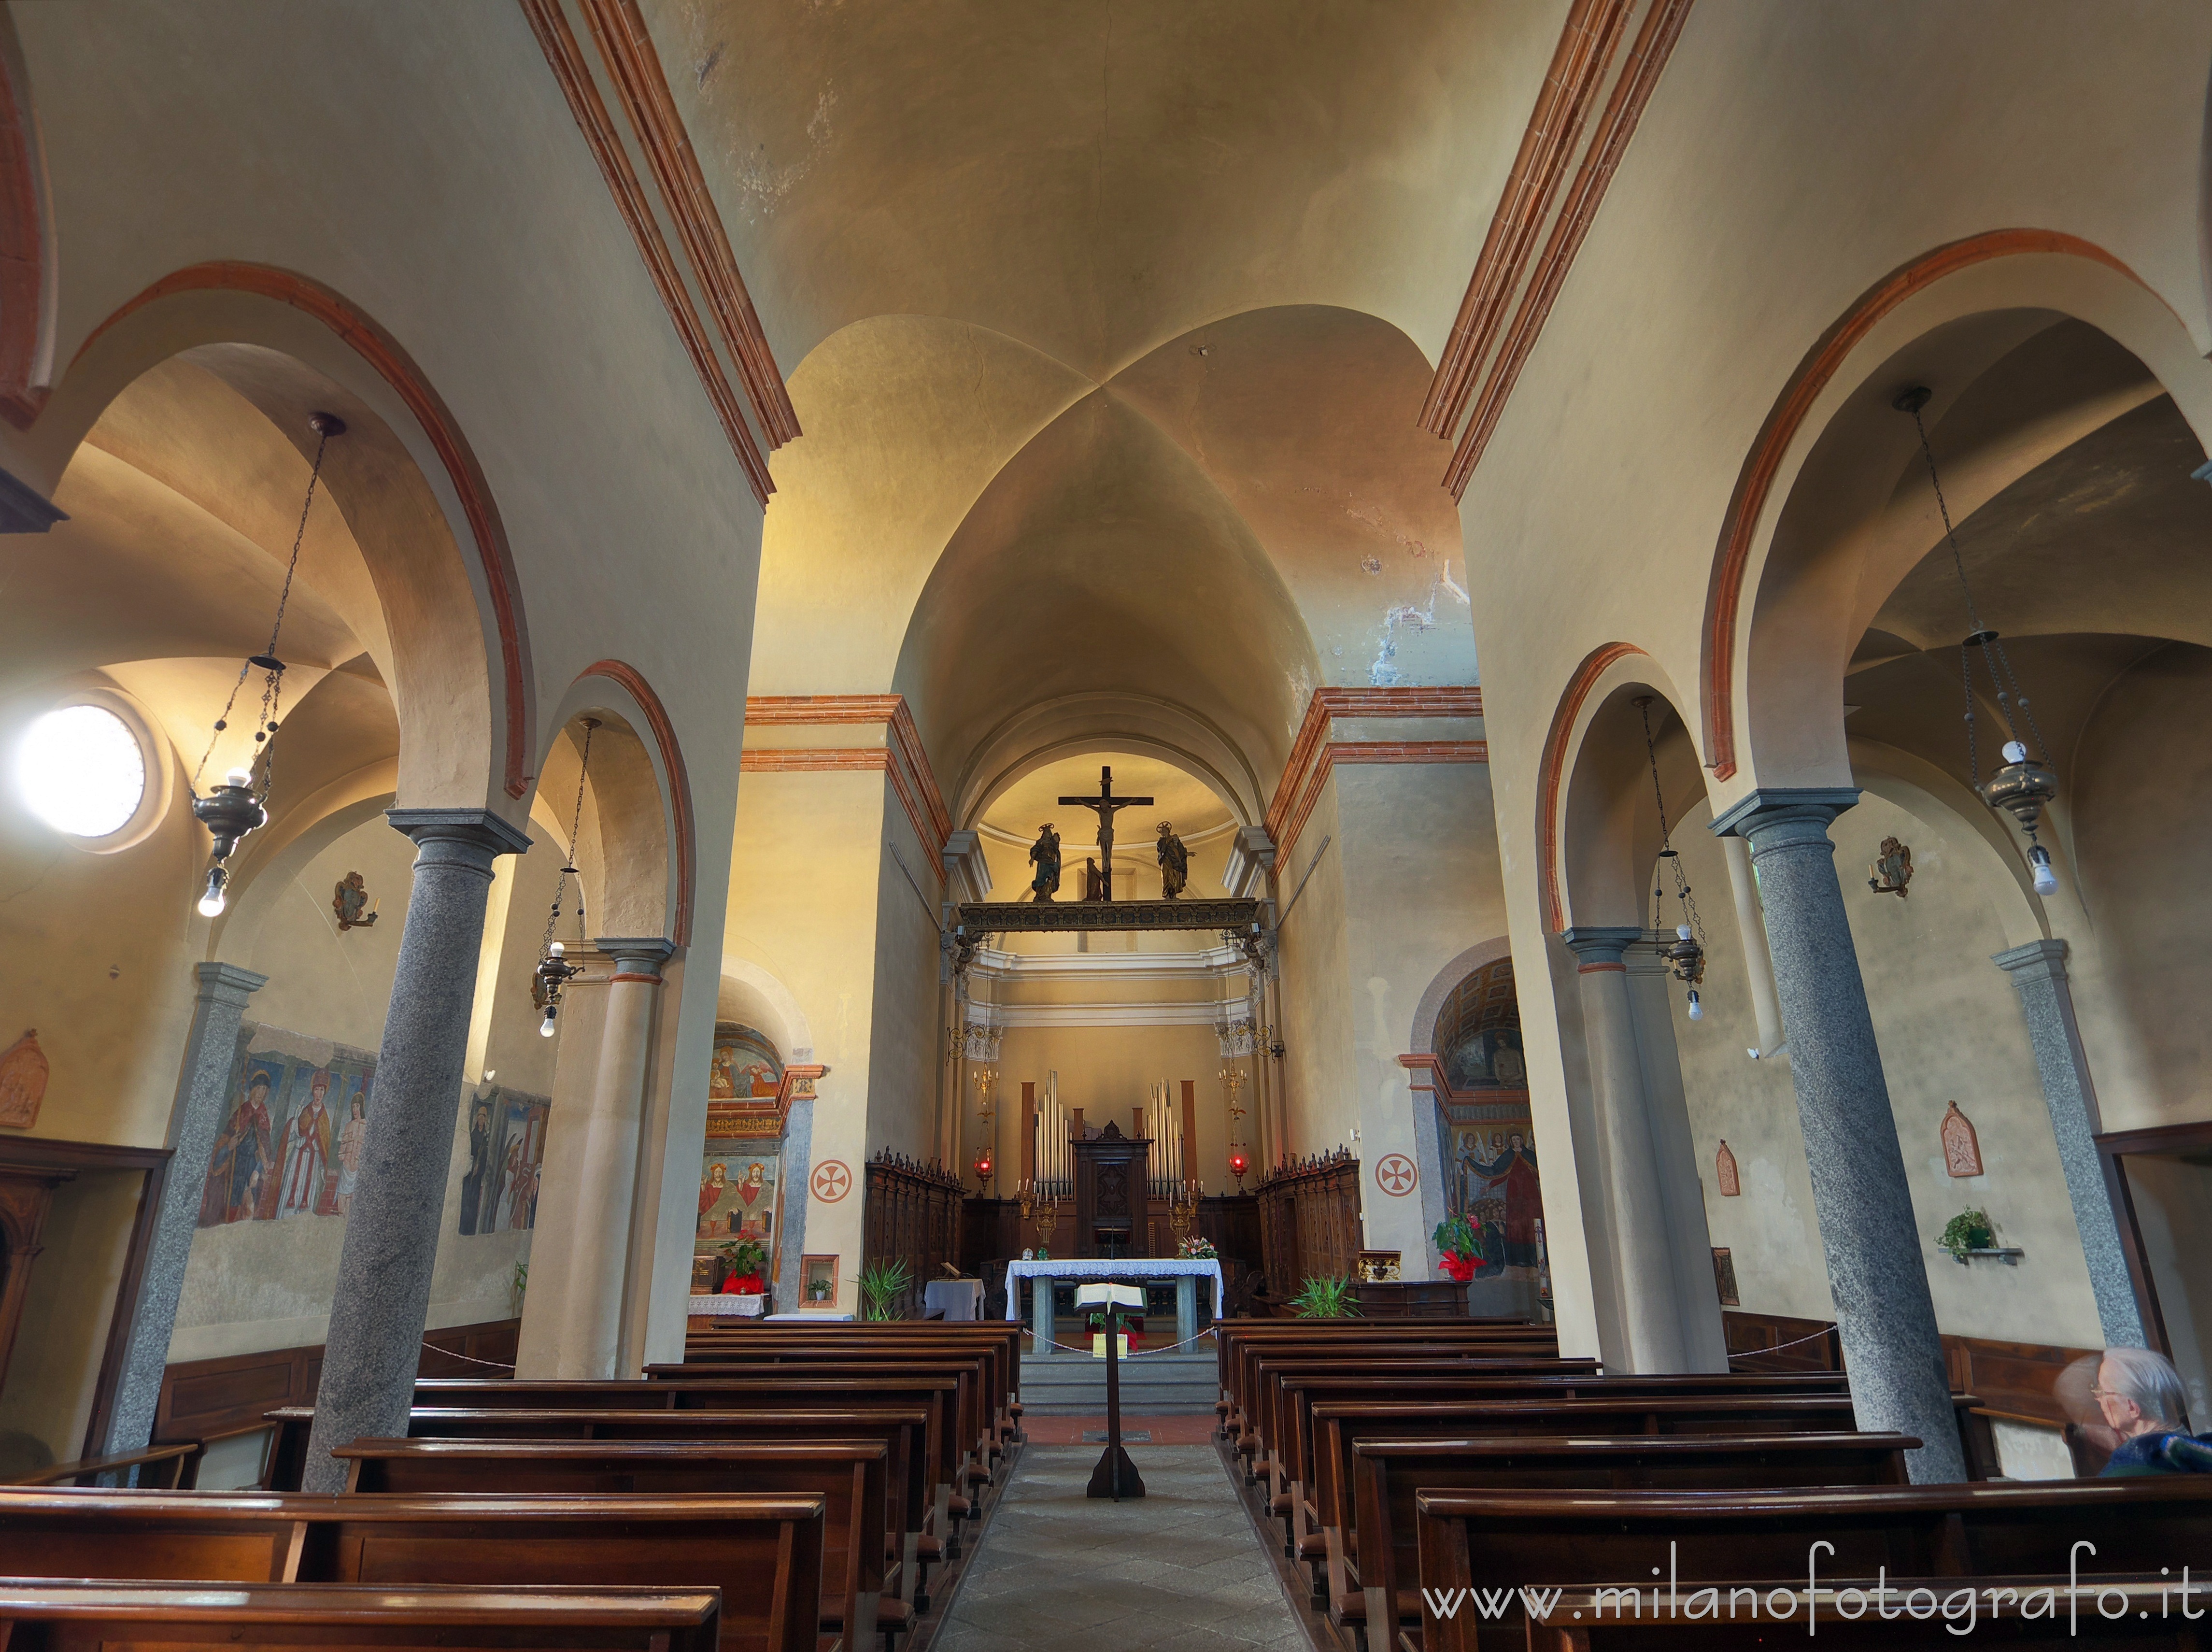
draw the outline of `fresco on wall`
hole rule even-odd
[[[469,1164],[463,1179],[457,1231],[465,1236],[533,1230],[550,1102],[549,1098],[489,1085],[469,1102]]]
[[[1454,1090],[1490,1087],[1525,1089],[1527,1079],[1521,1032],[1517,1027],[1492,1027],[1473,1033],[1448,1051],[1444,1063],[1448,1078]]]
[[[1481,1245],[1475,1278],[1536,1280],[1541,1267],[1542,1200],[1527,1090],[1527,1072],[1510,960],[1502,957],[1476,969],[1455,988],[1440,1008],[1433,1036],[1448,1088],[1438,1099],[1448,1122],[1451,1166],[1447,1198],[1451,1213],[1464,1216],[1475,1226]]]
[[[233,1080],[230,1108],[217,1138],[202,1193],[198,1225],[205,1229],[239,1222],[343,1217],[358,1177],[376,1058],[369,1052],[330,1044],[321,1058],[297,1054],[300,1036],[246,1023],[240,1034],[240,1054]]]
[[[1535,1278],[1540,1260],[1539,1235],[1543,1215],[1540,1186],[1530,1121],[1523,1117],[1506,1122],[1491,1121],[1452,1127],[1455,1173],[1451,1208],[1474,1223],[1483,1243],[1475,1277]]]
[[[784,1063],[772,1043],[761,1032],[739,1023],[720,1023],[717,1026],[710,1064],[708,1097],[712,1100],[773,1098],[779,1093]]]
[[[750,1238],[768,1248],[767,1276],[774,1278],[779,1235],[779,1167],[784,1111],[779,1102],[784,1072],[783,1060],[771,1041],[754,1028],[733,1022],[717,1023],[709,1072],[708,1120],[695,1234],[693,1289],[704,1293],[714,1290],[726,1271],[717,1261],[723,1248]]]

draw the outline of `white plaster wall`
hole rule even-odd
[[[1294,1157],[1352,1146],[1351,1133],[1360,1123],[1360,1090],[1354,1055],[1358,1023],[1366,1011],[1355,999],[1351,966],[1345,823],[1340,815],[1340,784],[1344,772],[1338,769],[1324,785],[1289,857],[1278,857],[1278,893],[1288,913],[1280,922],[1279,949],[1285,1058],[1286,1149]]]

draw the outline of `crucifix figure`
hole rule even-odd
[[[1098,837],[1099,858],[1103,870],[1103,898],[1109,902],[1113,898],[1113,872],[1114,816],[1121,808],[1152,805],[1156,800],[1149,797],[1115,798],[1111,790],[1111,767],[1102,767],[1100,794],[1091,797],[1063,796],[1059,800],[1060,805],[1088,807],[1097,813],[1100,823]]]

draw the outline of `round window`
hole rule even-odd
[[[18,751],[17,778],[27,806],[48,825],[69,835],[93,840],[112,835],[131,823],[145,797],[148,780],[146,756],[137,735],[122,718],[103,706],[77,703],[50,712],[33,722]]]

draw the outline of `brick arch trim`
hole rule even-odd
[[[525,771],[530,750],[530,652],[519,586],[503,523],[483,471],[450,410],[406,351],[390,333],[349,300],[310,277],[276,267],[219,260],[188,266],[159,280],[123,304],[88,336],[77,355],[131,314],[169,296],[185,292],[229,291],[265,298],[301,311],[331,331],[396,392],[427,435],[461,502],[491,601],[499,641],[505,714],[502,785],[511,799],[526,796],[532,776]]]
[[[1597,648],[1583,659],[1560,698],[1544,744],[1538,777],[1539,886],[1547,930],[1555,933],[1565,928],[1565,905],[1560,880],[1560,808],[1570,744],[1580,712],[1606,671],[1623,659],[1648,656],[1645,650],[1627,642],[1612,642]]]
[[[1701,692],[1705,754],[1714,779],[1725,781],[1735,774],[1735,644],[1753,538],[1784,462],[1820,395],[1850,355],[1880,321],[1912,296],[1951,275],[1996,258],[2021,254],[2057,254],[2081,258],[2102,264],[2148,290],[2148,284],[2120,259],[2089,241],[2063,232],[2030,228],[1990,230],[1943,245],[1905,264],[1878,281],[1831,325],[1803,358],[1776,401],[1743,465],[1722,525],[1710,580],[1701,659]]]
[[[623,661],[602,659],[579,673],[579,679],[599,677],[623,687],[644,714],[662,761],[669,787],[678,883],[677,907],[671,937],[678,946],[689,946],[696,879],[696,835],[688,773],[673,726],[662,701],[641,674]]]

